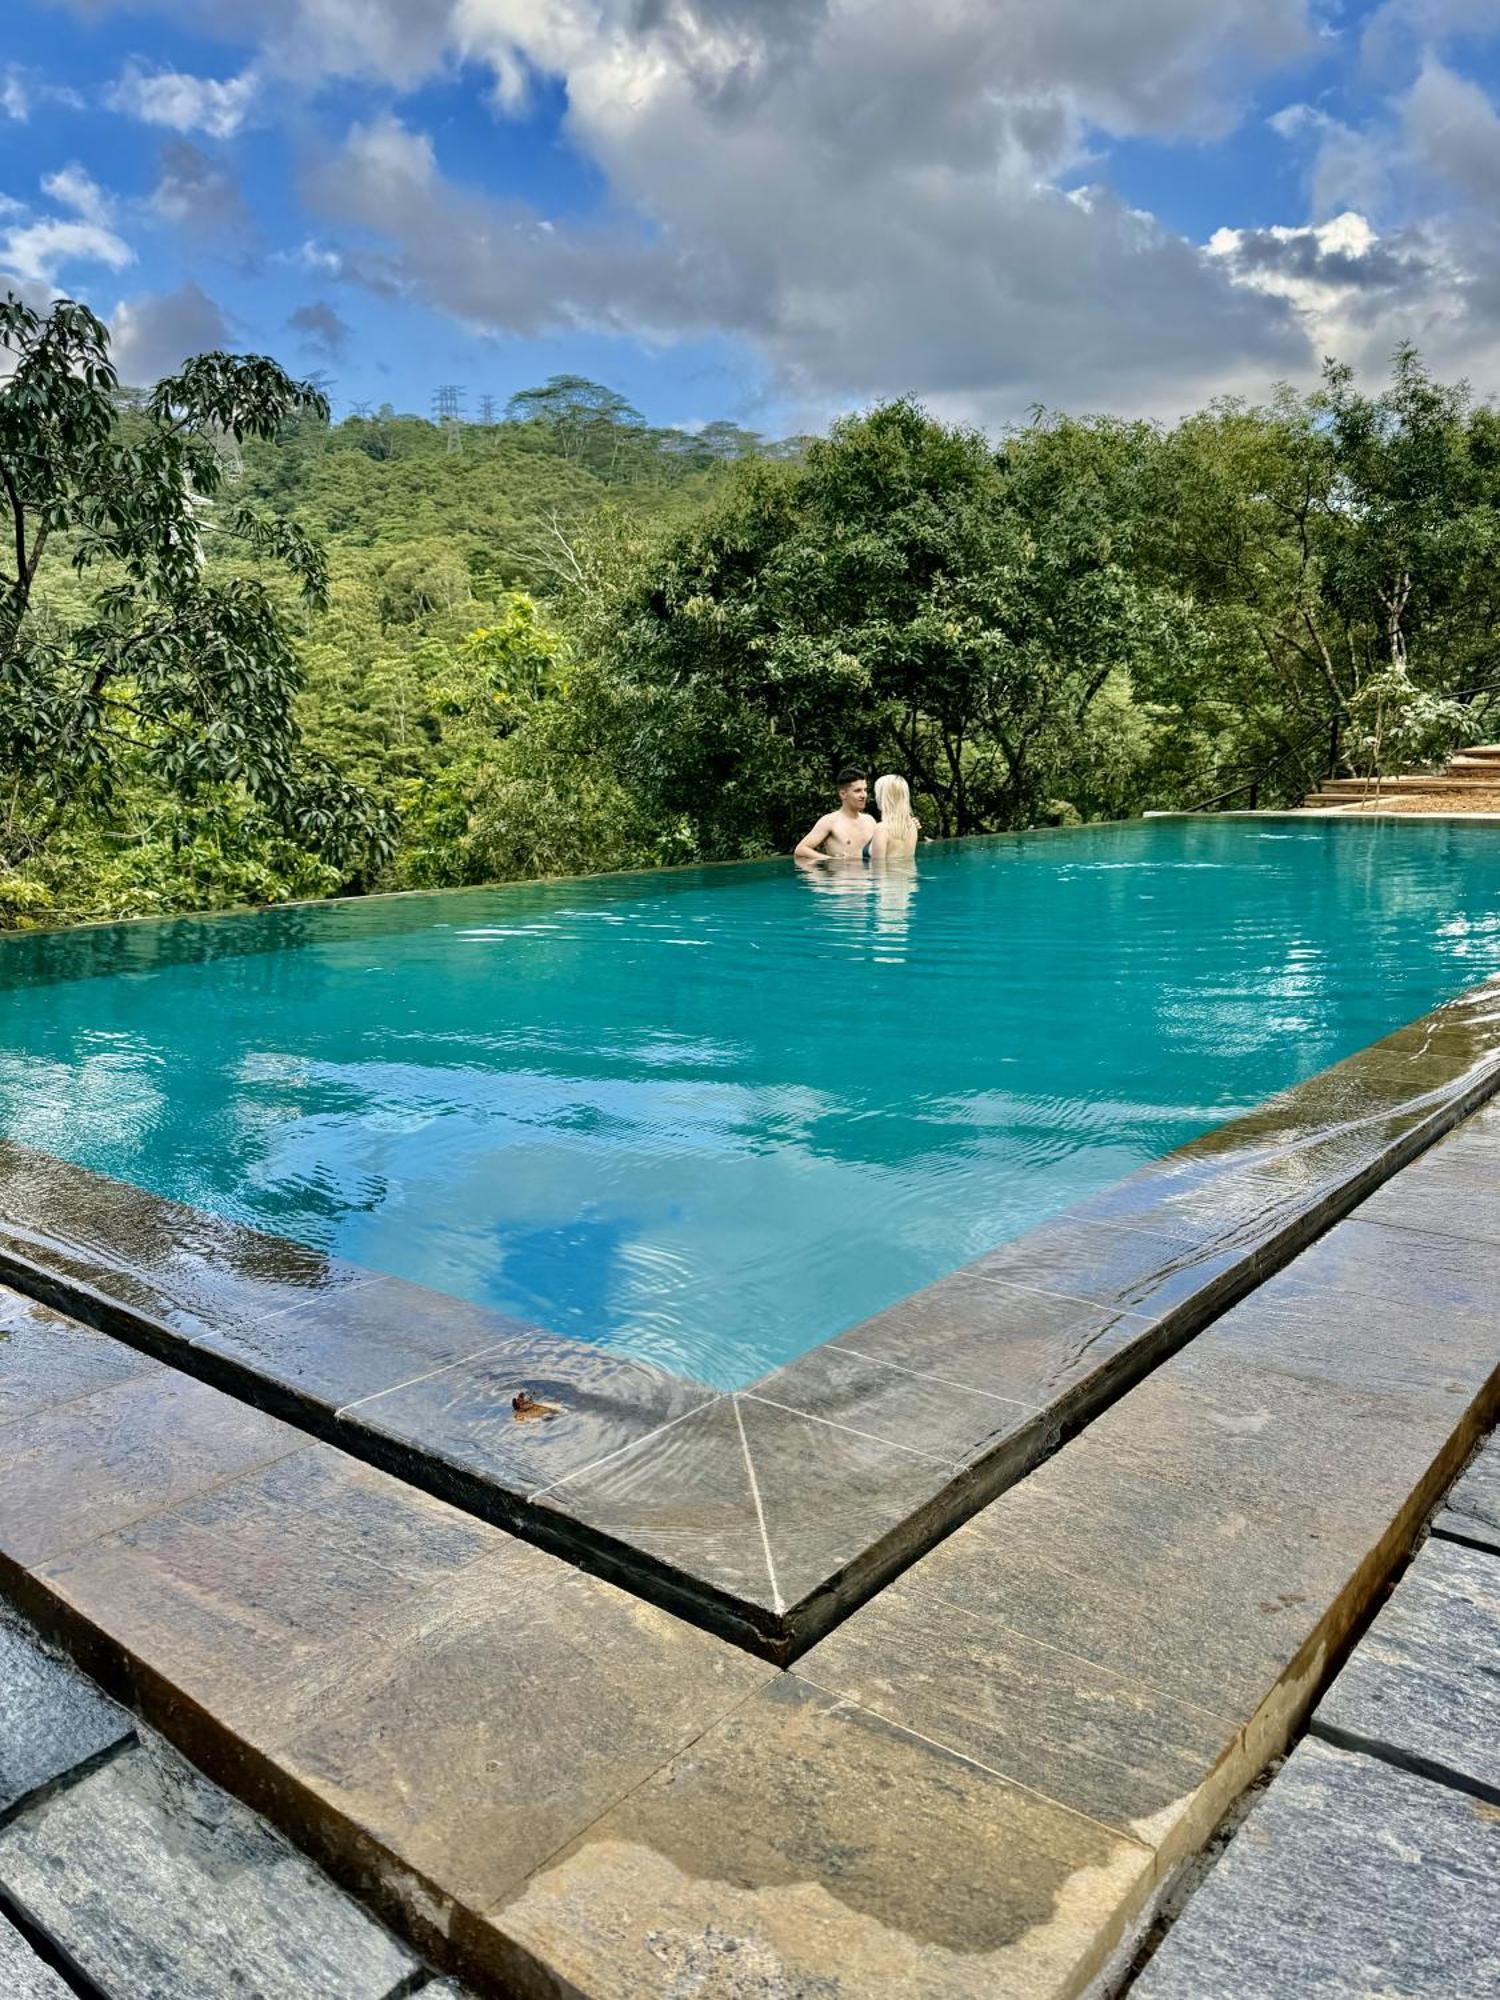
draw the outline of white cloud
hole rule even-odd
[[[0,74],[0,111],[8,118],[16,122],[26,122],[29,117],[31,102],[24,74],[16,64],[8,64]]]
[[[43,192],[59,206],[70,209],[88,221],[106,226],[113,217],[113,201],[76,161],[44,177],[41,183]]]
[[[379,249],[342,248],[346,277],[429,300],[474,327],[532,333],[575,323],[656,337],[722,330],[754,342],[787,392],[809,402],[910,389],[983,416],[1018,414],[1032,398],[1175,408],[1196,393],[1299,365],[1297,323],[1282,302],[1244,292],[1192,244],[1099,191],[1085,207],[1064,199],[1058,185],[1091,157],[1097,131],[1207,137],[1231,124],[1248,77],[1307,48],[1311,31],[1300,0],[1148,0],[1128,13],[1087,0],[961,0],[921,13],[903,0],[709,0],[457,0],[451,43],[496,68],[510,97],[528,70],[563,79],[570,137],[605,173],[617,206],[609,223],[585,228],[456,188],[440,174],[430,142],[388,117],[354,128],[342,153],[312,176],[309,193],[329,221],[375,235]]]
[[[221,307],[192,282],[187,282],[169,294],[143,294],[118,304],[110,318],[113,361],[122,382],[143,388],[177,369],[186,358],[204,351],[224,348],[230,342],[230,331]]]
[[[88,221],[45,218],[0,230],[0,272],[25,284],[51,286],[65,267],[81,263],[101,265],[118,271],[134,261],[131,248],[109,229]]]
[[[199,131],[219,140],[233,136],[245,122],[260,87],[253,68],[225,81],[164,69],[152,71],[131,62],[105,96],[108,107],[148,123],[184,133]]]

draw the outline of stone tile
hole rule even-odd
[[[841,1333],[821,1351],[850,1352],[962,1389],[976,1390],[1033,1407],[1052,1404],[1082,1393],[1103,1372],[1113,1371],[1118,1353],[1150,1341],[1156,1323],[1149,1317],[1082,1299],[983,1277],[969,1267]]]
[[[34,1952],[19,1932],[0,1915],[0,1990],[8,2000],[73,2000],[73,1991]]]
[[[348,1647],[353,1632],[401,1608],[433,1584],[478,1558],[510,1546],[504,1534],[328,1446],[312,1445],[49,1563],[39,1572],[48,1589],[172,1686],[201,1694],[218,1712],[248,1722],[267,1713],[329,1647]]]
[[[1314,1727],[1350,1748],[1370,1747],[1428,1774],[1459,1778],[1500,1804],[1500,1679],[1494,1667],[1500,1656],[1500,1564],[1487,1555],[1433,1538],[1423,1547],[1318,1707]]]
[[[1003,1245],[965,1268],[976,1276],[1063,1294],[1123,1311],[1159,1317],[1193,1298],[1220,1296],[1242,1261],[1234,1252],[1184,1241],[1144,1229],[1109,1227],[1064,1216]]]
[[[1291,1275],[1303,1282],[1353,1294],[1373,1296],[1429,1313],[1452,1311],[1500,1317],[1500,1246],[1423,1230],[1377,1224],[1351,1216],[1301,1254]]]
[[[352,1287],[199,1335],[196,1344],[223,1354],[333,1411],[509,1343],[546,1339],[509,1317],[417,1284],[366,1272]]]
[[[740,1600],[748,1615],[771,1613],[764,1630],[779,1629],[782,1613],[799,1612],[814,1594],[829,1608],[860,1588],[873,1563],[890,1558],[891,1546],[918,1548],[931,1531],[928,1509],[940,1510],[962,1483],[951,1464],[742,1395],[721,1400],[550,1490],[540,1501],[709,1589]]]
[[[1372,1393],[1421,1401],[1435,1411],[1461,1415],[1492,1372],[1497,1355],[1492,1321],[1479,1313],[1427,1308],[1369,1293],[1352,1295],[1333,1278],[1313,1281],[1303,1275],[1307,1262],[1298,1259],[1212,1323],[1192,1344],[1202,1355],[1228,1350],[1241,1359],[1317,1382],[1333,1382]]]
[[[754,1384],[750,1395],[959,1465],[993,1457],[1031,1428],[1035,1411],[1027,1404],[967,1388],[962,1391],[921,1371],[873,1359],[847,1347],[827,1345],[812,1349]]]
[[[1500,1159],[1468,1151],[1454,1156],[1441,1147],[1407,1166],[1359,1207],[1356,1218],[1364,1222],[1389,1225],[1446,1236],[1460,1236],[1500,1247]]]
[[[796,1995],[801,2000],[995,2000],[1034,2000],[1079,1992],[1146,1893],[1152,1859],[1144,1848],[787,1675],[764,1689],[625,1799],[490,1913],[501,1949],[545,1962],[560,1989],[617,2000],[682,1992],[733,2000]]]
[[[201,1211],[31,1150],[0,1141],[0,1250],[63,1273],[70,1281],[191,1339],[332,1295],[345,1296],[367,1281],[370,1274],[283,1239],[225,1223]]]
[[[128,1346],[20,1294],[0,1288],[0,1426],[49,1407],[134,1378],[155,1373],[162,1366]]]
[[[527,1544],[508,1541],[503,1550],[468,1565],[375,1625],[344,1632],[262,1703],[252,1729],[293,1781],[461,1908],[485,1908],[772,1675],[772,1668]]]
[[[1470,1464],[1447,1495],[1445,1506],[1433,1524],[1445,1531],[1500,1551],[1500,1443],[1491,1440]]]
[[[20,1800],[131,1737],[133,1726],[129,1717],[67,1666],[44,1651],[29,1630],[0,1607],[0,1815],[9,1812]]]
[[[798,1661],[797,1675],[1068,1806],[1153,1845],[1234,1741],[1240,1722],[1165,1699],[1137,1677],[1108,1671],[1023,1635],[993,1615],[944,1597],[911,1572],[890,1585]]]
[[[247,1993],[261,2000],[380,2000],[419,1969],[413,1957],[264,1824],[202,1778],[164,1745],[153,1741],[139,1746],[0,1829],[0,1878],[20,1909],[114,2000],[161,2000],[164,1995]]]
[[[1246,1365],[1223,1353],[1200,1359],[1196,1341],[1093,1423],[1089,1429],[914,1565],[904,1583],[974,1616],[993,1620],[1182,1703],[1240,1719],[1251,1717],[1312,1641],[1331,1643],[1352,1613],[1351,1581],[1410,1509],[1452,1431],[1451,1421],[1403,1401],[1360,1394],[1332,1384],[1315,1391],[1294,1377]]]
[[[359,1403],[342,1413],[351,1426],[433,1457],[465,1474],[516,1493],[529,1494],[616,1452],[714,1399],[717,1393],[639,1360],[518,1327],[502,1346]],[[521,1390],[553,1410],[550,1416],[519,1421],[511,1404]]]
[[[1308,1739],[1301,1743],[1204,1881],[1131,1991],[1134,2000],[1369,2000],[1372,1994],[1494,2000],[1500,1993],[1500,1954],[1494,1916],[1500,1893],[1500,1827],[1495,1808],[1371,1759]]]
[[[760,1611],[778,1619],[784,1603],[773,1581],[734,1397],[725,1396],[636,1445],[562,1482],[540,1498],[540,1506],[568,1523],[576,1522],[620,1545],[628,1558],[637,1553],[715,1593],[742,1602],[748,1616]]]
[[[20,1427],[1,1433],[10,1448],[0,1451],[0,1557],[29,1568],[170,1505],[195,1492],[306,1446],[302,1434],[195,1380],[164,1370],[34,1414]]]

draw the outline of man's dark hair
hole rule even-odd
[[[840,791],[864,778],[866,774],[861,767],[847,766],[840,770],[835,780],[836,786]]]

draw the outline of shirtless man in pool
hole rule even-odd
[[[840,772],[836,782],[840,797],[840,807],[822,816],[794,850],[795,859],[803,860],[826,859],[860,860],[875,831],[876,823],[865,807],[869,789],[865,776],[853,767]]]

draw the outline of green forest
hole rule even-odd
[[[1399,349],[1384,382],[1360,383],[1333,361],[1314,393],[1275,390],[1261,406],[1220,402],[1172,425],[1040,411],[999,439],[940,423],[905,399],[847,416],[822,437],[769,440],[726,421],[692,433],[654,428],[605,385],[563,376],[515,396],[495,423],[458,424],[370,409],[332,423],[323,393],[260,356],[204,355],[147,393],[119,385],[99,320],[68,300],[40,315],[15,297],[0,305],[0,923],[20,927],[351,893],[787,852],[829,799],[832,771],[850,761],[906,773],[927,832],[947,836],[1210,805],[1295,803],[1326,774],[1394,771],[1494,733],[1500,685],[1500,414]]]

